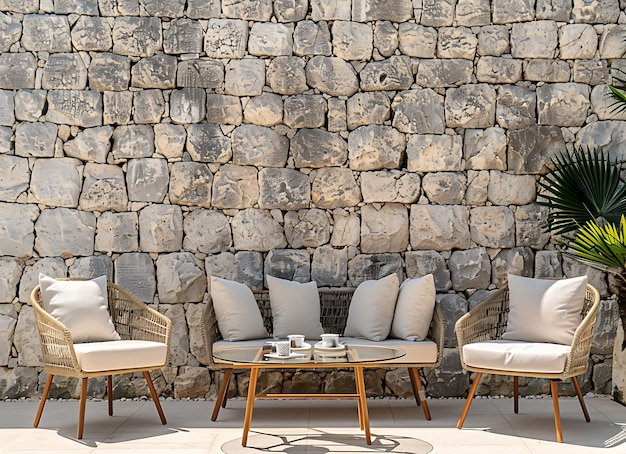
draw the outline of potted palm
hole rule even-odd
[[[551,208],[548,218],[548,227],[566,247],[564,254],[591,266],[613,274],[618,292],[618,304],[621,326],[617,332],[613,363],[613,393],[614,399],[626,405],[626,221],[626,187],[620,179],[621,165],[616,161],[612,161],[603,151],[579,149],[572,154],[562,153],[552,159],[552,168],[539,182],[542,192],[536,203]]]

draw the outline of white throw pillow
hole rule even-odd
[[[211,276],[211,296],[219,330],[224,340],[229,341],[235,341],[264,338],[268,337],[258,305],[251,290],[244,284]]]
[[[378,280],[368,280],[361,283],[354,292],[349,309],[344,335],[350,337],[361,337],[376,341],[381,341],[386,339],[390,332],[399,289],[399,279],[395,273]]]
[[[400,287],[391,329],[390,337],[412,341],[423,341],[427,336],[435,306],[436,294],[434,278],[431,273],[423,277],[405,280]]]
[[[273,338],[284,338],[291,334],[302,334],[308,339],[317,339],[325,332],[320,321],[320,301],[317,286],[315,281],[303,283],[282,279],[267,275],[267,282],[273,319]]]
[[[567,345],[571,344],[574,333],[581,321],[581,313],[586,292],[587,276],[556,280],[547,280],[528,278],[509,274],[508,278],[510,310],[506,329],[501,338],[507,340],[518,340],[532,342],[547,342]]]
[[[109,341],[121,340],[111,319],[108,309],[107,277],[103,276],[90,280],[81,281],[73,280],[66,281],[53,278],[39,273],[39,281],[43,306],[48,313],[69,329],[74,343]]]

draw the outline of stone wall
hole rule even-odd
[[[319,286],[352,286],[396,271],[401,279],[433,273],[446,319],[446,354],[442,367],[425,375],[432,396],[456,396],[465,394],[470,379],[460,368],[453,329],[454,321],[505,281],[507,272],[540,277],[587,275],[605,299],[615,292],[605,275],[562,258],[543,228],[547,211],[535,204],[537,181],[554,152],[581,146],[601,146],[623,160],[626,113],[611,114],[607,85],[611,69],[626,69],[626,16],[618,0],[79,0],[0,0],[0,398],[38,395],[45,379],[29,295],[40,272],[57,277],[106,275],[171,318],[174,326],[170,366],[154,376],[159,392],[167,396],[213,396],[219,376],[198,363],[200,316],[208,297],[207,276],[217,275],[263,289],[265,274],[302,281],[316,280]],[[609,387],[616,308],[609,298],[603,303],[584,389],[604,393]],[[341,373],[264,374],[265,387],[339,389],[350,381]],[[367,382],[370,394],[411,395],[407,372],[368,371]],[[116,380],[115,396],[144,394],[143,381],[124,376]],[[78,381],[58,378],[52,396],[77,396]],[[480,393],[510,393],[510,381],[494,378],[483,383]],[[533,394],[548,391],[543,381],[522,379],[522,393]],[[248,377],[240,373],[230,392],[244,394]],[[95,380],[89,394],[103,395],[104,383]]]

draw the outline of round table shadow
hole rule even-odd
[[[222,445],[222,453],[227,454],[258,453],[321,454],[339,452],[343,454],[356,453],[387,453],[410,454],[428,454],[433,450],[433,446],[423,440],[397,435],[387,435],[379,436],[372,434],[372,445],[367,445],[363,434],[335,434],[325,433],[317,430],[313,433],[273,434],[260,432],[250,433],[246,447],[241,446],[241,438],[237,438]]]

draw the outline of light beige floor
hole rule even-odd
[[[459,399],[429,400],[433,420],[425,422],[422,410],[411,400],[368,399],[373,441],[373,446],[365,446],[363,432],[359,430],[355,403],[351,401],[258,401],[255,407],[248,448],[241,448],[240,442],[245,400],[231,400],[214,423],[209,420],[214,401],[181,401],[167,400],[162,402],[168,422],[165,426],[160,424],[153,403],[149,400],[115,402],[113,418],[107,415],[106,401],[91,401],[87,403],[84,440],[75,439],[78,401],[48,401],[39,428],[31,428],[38,401],[0,402],[0,453],[69,453],[114,452],[140,454],[179,453],[224,453],[229,454],[282,452],[292,454],[354,453],[371,452],[412,453],[514,454],[529,453],[545,454],[608,453],[626,453],[626,408],[604,396],[586,398],[592,422],[585,422],[576,399],[564,398],[560,399],[565,442],[561,444],[555,442],[551,399],[520,399],[520,414],[513,414],[511,399],[477,399],[473,404],[463,430],[454,428],[465,400]]]

